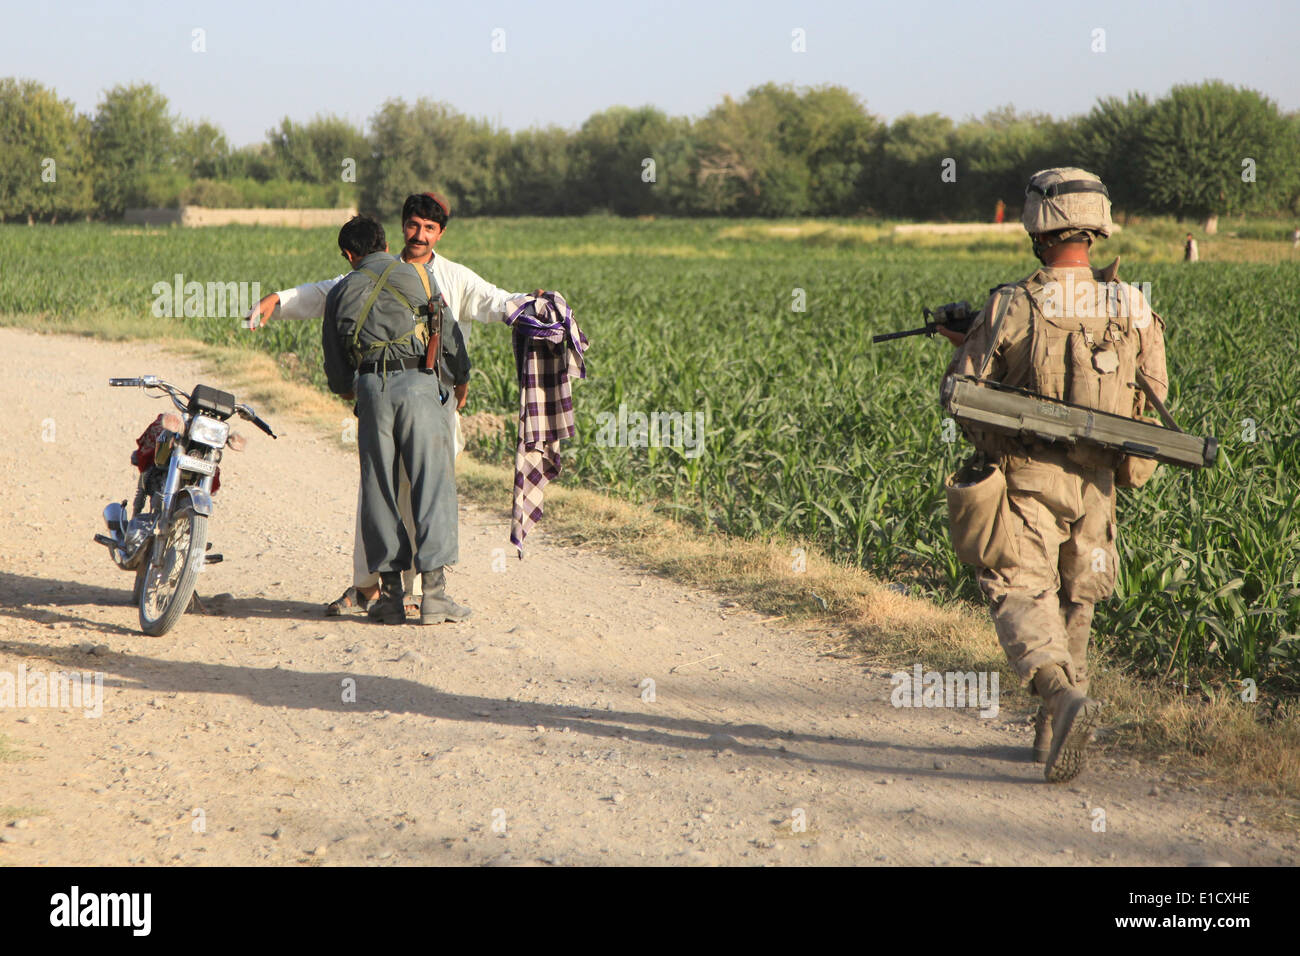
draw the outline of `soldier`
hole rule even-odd
[[[1116,576],[1115,485],[1138,487],[1149,478],[1156,464],[1083,445],[1064,447],[971,431],[967,433],[988,464],[997,464],[1005,475],[1007,495],[1003,511],[1008,555],[997,568],[981,567],[977,579],[989,601],[998,639],[1015,671],[1043,699],[1035,723],[1034,758],[1046,762],[1045,777],[1054,783],[1071,779],[1083,769],[1089,736],[1101,713],[1101,704],[1088,696],[1087,652],[1095,602],[1112,594]],[[1117,261],[1099,272],[1090,267],[1089,249],[1096,236],[1108,236],[1112,227],[1108,192],[1097,176],[1073,167],[1037,172],[1029,181],[1022,219],[1043,267],[1021,282],[997,287],[967,334],[939,329],[958,349],[946,373],[971,375],[1107,412],[1140,417],[1147,399],[1135,382],[1140,368],[1159,399],[1168,392],[1162,324],[1136,288],[1114,281]]]

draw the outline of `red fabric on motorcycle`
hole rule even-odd
[[[163,415],[159,415],[137,440],[137,450],[131,453],[131,462],[142,473],[146,472],[154,463],[158,442],[164,431],[163,424]],[[220,470],[218,465],[214,473],[211,493],[215,494],[220,488]]]
[[[153,465],[158,441],[163,431],[163,416],[159,415],[154,421],[136,441],[137,449],[131,456],[131,463],[136,466],[141,473],[145,472]]]

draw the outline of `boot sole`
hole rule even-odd
[[[443,623],[457,623],[465,620],[471,616],[468,612],[462,616],[451,616],[444,614],[421,615],[420,622],[423,625],[435,625]]]
[[[1064,725],[1054,741],[1045,771],[1046,781],[1054,783],[1066,782],[1073,779],[1085,768],[1087,748],[1093,731],[1101,716],[1102,704],[1098,701],[1085,697],[1073,704],[1071,710],[1066,716]]]

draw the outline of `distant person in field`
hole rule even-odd
[[[508,292],[490,283],[466,267],[434,254],[434,247],[445,233],[450,214],[448,201],[434,192],[408,195],[402,209],[403,248],[399,257],[406,262],[424,265],[434,295],[442,294],[467,346],[472,322],[504,322],[528,294]],[[342,275],[266,295],[248,316],[249,328],[261,328],[271,319],[313,319],[322,317],[328,292],[346,277]],[[351,608],[366,609],[379,593],[379,576],[369,570],[362,536],[361,497],[359,489],[354,551],[354,584],[326,608],[327,615],[336,616]],[[403,467],[399,473],[398,497],[406,527],[414,528],[411,512],[409,479]],[[467,386],[456,386],[455,399],[443,407],[452,419],[467,402]],[[413,570],[407,573],[405,586],[409,608],[416,593]]]
[[[1092,728],[1100,717],[1102,703],[1089,697],[1088,652],[1095,603],[1113,593],[1117,574],[1116,487],[1139,487],[1153,474],[1155,462],[1081,444],[1066,447],[971,429],[966,433],[979,454],[948,486],[951,493],[987,486],[989,507],[967,509],[970,520],[950,512],[954,536],[978,542],[979,586],[988,599],[997,637],[1010,664],[1043,700],[1035,723],[1034,758],[1044,762],[1048,782],[1069,781],[1082,770]],[[1076,167],[1042,170],[1030,178],[1022,219],[1042,267],[1021,281],[998,286],[966,334],[938,328],[958,348],[946,374],[984,379],[1108,413],[1137,418],[1145,409],[1146,395],[1134,386],[1139,369],[1162,401],[1168,388],[1162,320],[1152,312],[1138,289],[1115,281],[1117,261],[1101,271],[1090,268],[1091,243],[1113,230],[1107,189],[1096,175]],[[1084,292],[1060,309],[1061,287]]]
[[[1292,234],[1293,248],[1300,248],[1300,228],[1296,228]]]
[[[1005,204],[1003,200],[999,199],[996,204],[995,208],[994,221],[997,224],[1001,224],[1004,222],[1005,214]]]
[[[1194,262],[1198,261],[1198,246],[1193,234],[1189,232],[1186,236],[1184,262]]]

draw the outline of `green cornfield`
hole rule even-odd
[[[981,303],[991,285],[1027,275],[1036,265],[1025,241],[958,239],[921,245],[891,241],[887,230],[848,222],[826,229],[772,228],[725,221],[634,221],[597,218],[454,221],[438,250],[507,289],[560,289],[590,339],[589,380],[574,391],[579,436],[565,448],[565,481],[635,500],[705,531],[748,537],[782,535],[815,543],[838,562],[859,566],[937,601],[979,600],[972,569],[957,563],[947,537],[943,479],[969,452],[963,441],[947,442],[936,391],[951,347],[922,337],[872,347],[872,333],[916,326],[923,306],[964,298]],[[1219,465],[1197,473],[1162,467],[1145,489],[1120,494],[1121,562],[1117,595],[1099,607],[1096,628],[1104,644],[1143,673],[1176,675],[1181,683],[1251,678],[1293,692],[1300,684],[1300,342],[1293,329],[1300,296],[1300,260],[1267,264],[1202,262],[1192,266],[1143,256],[1155,246],[1127,234],[1093,259],[1125,251],[1121,279],[1151,283],[1153,305],[1166,321],[1172,410],[1185,430],[1220,439]],[[331,230],[260,229],[152,230],[89,226],[0,227],[0,317],[45,315],[44,327],[94,313],[119,315],[145,336],[163,324],[150,313],[153,285],[182,272],[186,281],[259,282],[263,292],[335,275],[342,265]],[[296,354],[305,375],[320,384],[319,322],[281,323],[255,335],[228,319],[185,319],[170,325],[207,341]],[[631,448],[599,441],[602,425],[621,408],[647,415],[704,413],[705,430],[700,448]],[[518,406],[507,330],[476,326],[469,348],[475,365],[470,410],[513,414]],[[478,441],[475,454],[504,464],[512,460],[513,428]],[[395,252],[401,233],[389,224]]]

